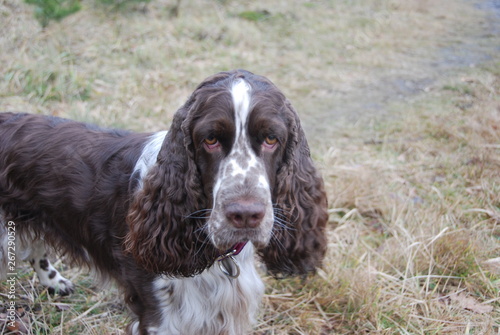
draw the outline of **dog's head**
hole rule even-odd
[[[186,103],[177,112],[154,165],[147,174],[141,188],[134,195],[127,220],[130,229],[124,245],[140,265],[152,272],[188,276],[198,273],[211,265],[219,254],[237,243],[249,241],[256,246],[262,259],[272,274],[300,274],[312,271],[320,265],[326,249],[324,229],[327,220],[326,201],[322,180],[312,162],[307,143],[297,113],[280,90],[266,78],[241,70],[220,73],[208,78],[198,86]]]

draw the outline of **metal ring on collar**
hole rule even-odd
[[[235,279],[240,275],[240,269],[238,263],[233,256],[230,255],[228,256],[218,260],[218,264],[220,269],[224,274],[230,278]]]

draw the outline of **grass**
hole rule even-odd
[[[422,60],[438,60],[440,48],[459,43],[463,38],[471,38],[484,17],[467,2],[409,1],[386,0],[328,1],[225,1],[181,2],[179,17],[169,16],[173,1],[156,0],[143,7],[119,11],[93,7],[91,1],[82,1],[82,11],[42,29],[34,18],[31,7],[18,1],[8,0],[0,3],[0,109],[50,114],[136,130],[157,130],[167,128],[175,111],[203,78],[218,71],[241,67],[269,77],[290,97],[299,111],[310,138],[313,154],[325,177],[329,200],[330,221],[328,229],[329,248],[323,269],[314,277],[279,280],[265,278],[267,290],[255,334],[492,334],[500,333],[500,128],[500,64],[497,58],[481,66],[453,69],[433,78],[421,93],[403,97],[379,84],[402,78],[426,79],[433,70]],[[129,317],[116,288],[99,289],[86,274],[65,268],[63,273],[77,283],[77,292],[69,297],[52,297],[36,286],[36,279],[28,267],[22,267],[20,276],[18,304],[24,309],[30,334],[122,334]],[[384,92],[383,114],[369,115],[359,112],[351,100],[371,101],[380,90]],[[6,298],[0,283],[0,302]]]
[[[326,282],[339,282],[332,299],[333,305],[340,296],[342,310],[338,318],[333,318],[330,327],[334,332],[355,334],[367,330],[383,333],[465,333],[497,333],[500,325],[499,302],[499,267],[488,267],[485,261],[498,257],[500,246],[499,195],[500,178],[498,174],[500,133],[496,127],[500,120],[498,94],[500,87],[499,77],[486,70],[475,70],[461,75],[467,75],[468,89],[475,94],[469,97],[440,87],[423,98],[404,106],[408,111],[402,119],[380,125],[381,132],[371,135],[382,139],[374,144],[370,139],[351,137],[340,141],[325,164],[330,167],[326,173],[332,200],[332,220],[339,223],[333,234],[329,268],[331,275]],[[473,310],[461,309],[446,297],[462,291],[481,302],[490,303],[491,313],[479,314]],[[464,83],[458,75],[448,81],[453,84]],[[396,104],[395,109],[399,110],[404,107]],[[350,319],[345,320],[347,311]]]

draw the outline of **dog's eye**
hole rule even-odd
[[[265,138],[265,143],[270,146],[274,146],[278,141],[277,137],[273,135],[270,135]]]
[[[215,136],[211,135],[209,137],[205,138],[203,142],[205,146],[208,150],[214,150],[220,147],[220,144],[218,140]]]
[[[210,136],[204,140],[204,143],[211,146],[215,145],[218,141],[216,137],[212,135]]]
[[[264,140],[263,144],[262,142],[262,147],[265,149],[270,150],[274,150],[277,146],[278,142],[278,138],[276,136],[272,135],[268,135]]]

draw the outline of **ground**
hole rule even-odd
[[[43,29],[33,17],[33,7],[16,0],[2,0],[0,10],[0,109],[49,114],[139,131],[167,129],[172,116],[198,83],[215,72],[241,67],[270,78],[288,96],[300,114],[316,162],[325,179],[329,200],[329,248],[323,267],[316,276],[276,281],[266,277],[267,292],[254,334],[498,334],[500,330],[500,7],[496,0],[397,0],[281,1],[187,0],[180,2],[178,16],[171,16],[175,0],[153,0],[148,4],[110,8],[92,0],[84,0],[80,11]],[[57,264],[77,285],[77,292],[69,297],[51,296],[36,287],[36,279],[28,266],[19,268],[17,303],[29,334],[121,334],[128,315],[114,286],[102,291],[87,274]],[[1,283],[0,302],[7,303],[8,283]]]

